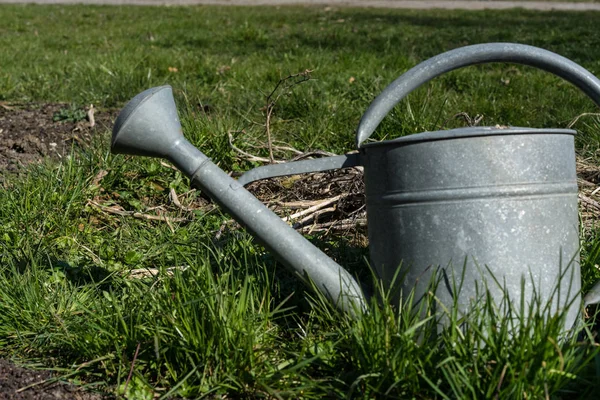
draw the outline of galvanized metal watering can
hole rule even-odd
[[[487,287],[499,297],[506,290],[513,299],[537,295],[553,304],[553,309],[567,311],[566,326],[572,325],[580,311],[580,285],[577,192],[574,143],[574,131],[563,129],[541,129],[506,127],[477,127],[422,133],[384,142],[364,144],[393,106],[417,87],[446,72],[469,65],[493,62],[508,62],[534,66],[559,76],[575,85],[600,105],[600,81],[584,68],[561,56],[539,48],[519,44],[493,43],[459,48],[434,57],[414,67],[388,86],[372,103],[362,118],[356,134],[357,154],[268,166],[255,169],[235,180],[220,169],[183,137],[171,89],[167,86],[149,89],[139,94],[127,104],[114,125],[111,152],[167,158],[190,178],[192,185],[206,193],[243,225],[286,265],[302,277],[310,279],[320,291],[341,308],[355,312],[364,308],[365,299],[360,286],[350,274],[304,238],[243,188],[245,184],[258,179],[361,165],[364,169],[371,263],[382,279],[389,284],[395,275],[403,275],[401,291],[404,295],[414,289],[418,298],[424,294],[433,274],[441,271],[444,279],[435,293],[440,300],[450,307],[457,295],[460,307],[477,300],[477,290],[488,279]]]

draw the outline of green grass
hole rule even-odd
[[[134,398],[209,396],[295,398],[573,398],[597,391],[598,377],[592,361],[597,351],[588,336],[560,338],[560,316],[545,318],[543,309],[532,310],[530,320],[519,320],[518,334],[485,302],[466,318],[451,315],[449,329],[433,335],[436,321],[412,312],[410,301],[399,309],[373,302],[364,318],[356,320],[340,314],[297,282],[242,230],[230,229],[217,241],[215,235],[227,217],[216,210],[195,210],[193,222],[168,224],[104,214],[88,201],[97,198],[135,212],[162,205],[171,216],[183,216],[168,201],[168,187],[184,194],[188,181],[158,161],[109,155],[107,132],[82,153],[76,152],[62,163],[33,166],[22,176],[5,176],[0,198],[0,355],[58,369],[71,379],[102,388]],[[357,10],[348,9],[290,8],[11,6],[0,6],[0,101],[56,101],[116,108],[141,90],[164,83],[173,85],[187,137],[227,170],[246,170],[254,164],[239,160],[227,144],[227,132],[237,132],[240,147],[266,155],[246,144],[264,142],[264,99],[282,77],[309,69],[313,78],[280,97],[271,125],[276,138],[302,150],[321,149],[339,153],[352,150],[356,123],[373,98],[392,80],[420,61],[451,48],[488,41],[511,41],[536,45],[559,53],[600,74],[600,38],[596,35],[598,15],[565,13]],[[540,127],[564,127],[580,113],[596,111],[594,105],[573,87],[544,72],[502,64],[469,68],[446,75],[414,93],[388,116],[377,133],[381,139],[461,124],[451,117],[458,112],[485,115],[484,125],[505,124]],[[342,237],[310,237],[353,271],[366,270],[365,248],[349,248]],[[600,255],[597,232],[591,232],[582,242],[582,272],[586,289],[596,278]],[[578,152],[597,158],[600,123],[592,116],[579,121]],[[130,279],[128,270],[158,268],[158,277]],[[430,298],[423,306],[427,316],[436,300]],[[108,172],[100,182],[93,181],[100,171]],[[166,269],[181,266],[171,277]],[[133,365],[133,379],[126,380]]]

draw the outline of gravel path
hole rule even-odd
[[[253,6],[305,5],[321,5],[347,7],[390,8],[403,9],[460,9],[473,10],[518,8],[547,11],[552,10],[575,11],[600,11],[600,3],[555,2],[533,1],[517,1],[455,0],[0,0],[0,3],[26,3],[49,4],[96,4],[123,5],[127,4],[136,5],[220,5]]]

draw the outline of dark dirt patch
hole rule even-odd
[[[59,160],[69,154],[73,146],[81,147],[86,145],[94,136],[111,128],[116,115],[114,111],[94,111],[95,126],[91,127],[88,120],[58,122],[53,117],[62,110],[72,110],[67,104],[14,104],[0,103],[0,183],[5,173],[18,173],[19,169],[31,163],[37,163],[46,158]],[[91,400],[107,398],[97,394],[87,392],[76,386],[51,380],[55,376],[50,372],[22,368],[6,360],[0,358],[0,400],[9,399],[72,399]],[[17,391],[33,384],[37,384],[25,390]]]
[[[4,359],[0,359],[0,400],[58,400],[62,399],[91,400],[95,400],[108,399],[108,397],[95,393],[88,392],[79,387],[65,383],[53,378],[57,378],[52,372],[28,369],[20,367]]]
[[[95,124],[92,128],[87,118],[77,121],[71,120],[56,121],[55,116],[61,115],[64,119],[75,114],[69,105],[57,103],[51,104],[37,104],[33,103],[23,104],[0,103],[0,171],[16,171],[26,165],[39,162],[46,157],[59,159],[69,154],[74,144],[80,146],[88,142],[95,134],[105,131],[111,127],[116,116],[116,112],[95,110],[94,115]]]

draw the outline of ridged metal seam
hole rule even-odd
[[[504,185],[455,189],[443,189],[416,191],[398,192],[386,194],[378,199],[371,197],[368,200],[370,204],[377,205],[404,205],[414,203],[423,203],[466,200],[471,200],[491,198],[528,197],[541,197],[546,196],[569,195],[577,194],[577,186],[576,182],[563,183],[544,183],[520,185]]]
[[[483,126],[479,127],[469,127],[438,131],[431,131],[405,136],[390,140],[378,142],[365,143],[361,145],[361,149],[370,149],[375,147],[396,146],[421,143],[426,142],[483,137],[487,138],[491,137],[521,135],[538,135],[542,134],[563,135],[576,136],[577,131],[569,129],[547,129],[515,127],[504,127]]]

